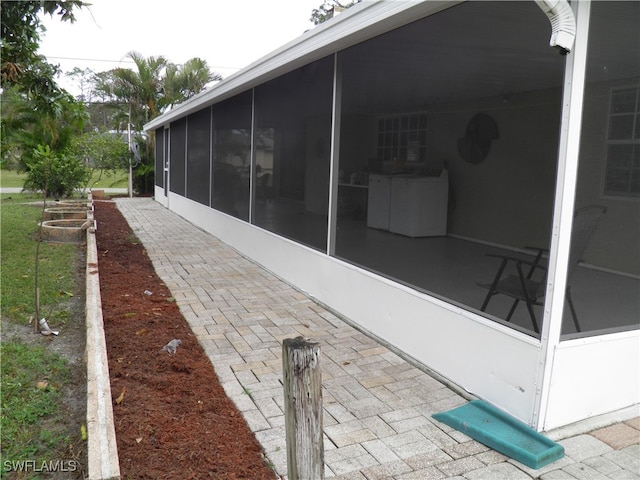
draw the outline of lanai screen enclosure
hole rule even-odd
[[[640,2],[573,1],[567,8],[575,27],[575,41],[568,56],[549,46],[551,22],[536,2],[364,1],[146,125],[156,136],[156,200],[225,241],[404,354],[541,431],[613,411],[636,409],[639,402],[640,232]],[[596,208],[601,216],[584,230],[573,212]],[[504,256],[520,258],[521,275],[511,261],[496,281]],[[504,294],[525,290],[534,303]],[[486,298],[505,279],[512,283],[499,294]],[[541,252],[532,270],[530,252]]]

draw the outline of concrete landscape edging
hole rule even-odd
[[[87,245],[86,264],[86,344],[85,355],[87,366],[87,412],[86,416],[88,444],[88,480],[115,480],[121,478],[120,473],[113,414],[112,399],[101,303],[100,285],[99,280],[97,246],[94,226],[86,230]]]

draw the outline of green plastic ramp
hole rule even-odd
[[[432,415],[435,419],[456,429],[497,451],[512,458],[533,469],[538,469],[563,457],[565,452],[563,447],[530,428],[525,424],[490,405],[480,400],[474,400],[463,406],[444,412]]]

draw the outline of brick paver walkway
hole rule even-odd
[[[194,333],[210,358],[229,397],[234,401],[262,445],[278,476],[286,477],[286,452],[283,407],[281,350],[282,340],[302,335],[320,342],[322,353],[325,465],[326,476],[344,480],[413,479],[421,480],[451,478],[472,480],[565,479],[640,479],[640,424],[637,419],[559,441],[567,452],[564,458],[539,470],[533,470],[492,450],[461,433],[430,418],[432,414],[463,404],[468,401],[455,391],[409,363],[373,339],[217,239],[151,200],[134,198],[117,200],[118,206],[145,247],[159,275],[171,291]]]

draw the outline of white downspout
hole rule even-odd
[[[551,22],[552,30],[550,41],[550,46],[558,48],[561,55],[567,55],[572,50],[576,33],[576,23],[574,15],[569,3],[565,0],[535,0],[537,4],[547,16]]]

